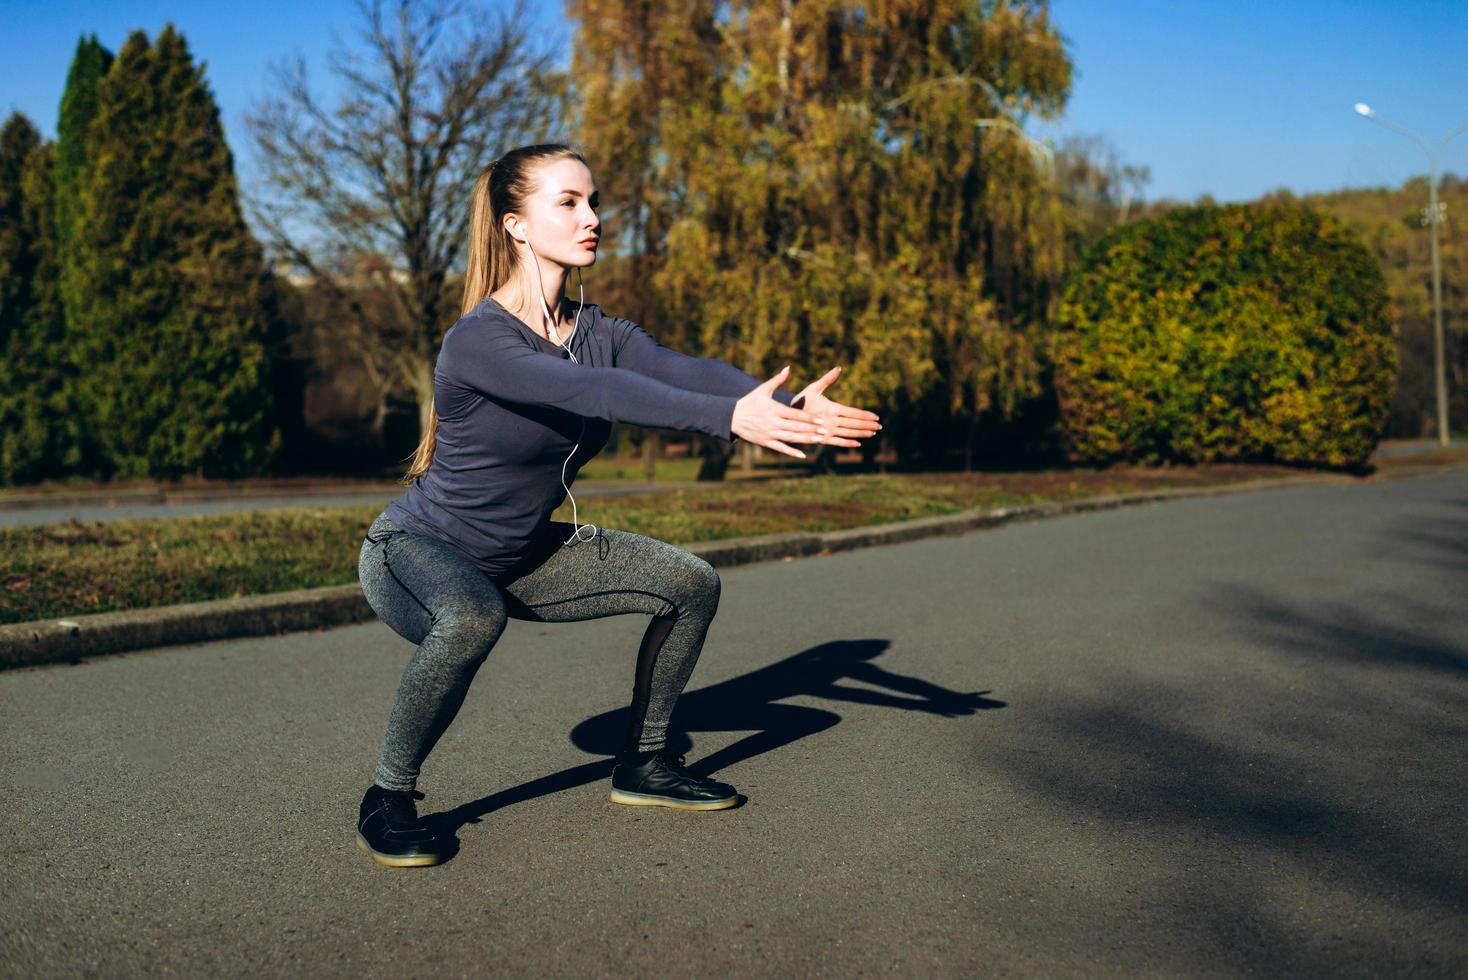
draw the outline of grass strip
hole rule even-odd
[[[144,478],[103,482],[84,480],[56,481],[0,489],[0,503],[36,501],[87,494],[121,497],[132,494],[180,496],[184,495],[239,492],[318,492],[330,490],[349,493],[397,482],[404,472],[400,469],[381,473],[377,477],[305,476],[258,477],[234,480],[188,476],[165,482]],[[647,483],[644,463],[641,457],[602,454],[589,461],[581,468],[578,479],[583,481]],[[657,459],[652,483],[659,484],[695,481],[701,465],[699,458],[674,457]],[[801,476],[804,464],[783,457],[775,460],[759,460],[753,473],[747,474],[731,465],[728,475],[731,481],[780,475]]]
[[[356,558],[364,530],[381,509],[377,506],[272,509],[180,518],[83,522],[0,529],[0,624],[345,584],[356,580]],[[956,473],[826,476],[588,500],[580,509],[579,519],[680,544],[789,531],[819,532],[1027,503],[1176,487],[1201,486],[1311,473],[1275,466],[1203,465],[1191,467],[1080,469],[1017,473]],[[1388,462],[1384,470],[1407,465],[1463,465],[1468,453],[1458,451]],[[555,518],[570,521],[570,508],[563,506]]]

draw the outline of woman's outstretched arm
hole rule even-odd
[[[760,384],[760,380],[723,361],[690,357],[663,346],[636,323],[622,318],[607,317],[613,336],[614,364],[677,387],[714,394],[742,397]],[[785,405],[797,404],[797,393],[776,389],[771,397]]]
[[[680,388],[625,368],[584,366],[536,351],[519,332],[495,319],[462,318],[445,336],[437,370],[445,381],[505,401],[560,409],[580,415],[647,426],[699,432],[730,441],[736,428],[760,444],[777,448],[785,442],[816,442],[822,434],[807,413],[777,403],[767,391],[757,399]]]
[[[607,318],[613,330],[614,363],[678,387],[699,391],[744,396],[762,384],[759,380],[728,364],[717,360],[692,358],[665,348],[636,324],[621,318]],[[817,419],[821,432],[820,443],[851,448],[861,445],[858,440],[871,437],[881,428],[878,414],[840,403],[826,397],[822,392],[839,378],[840,368],[835,368],[796,394],[776,387],[769,394],[780,403],[801,409]]]

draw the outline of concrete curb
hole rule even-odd
[[[0,626],[0,669],[73,661],[80,658],[162,646],[295,631],[360,622],[376,617],[356,583],[265,595],[88,615]]]
[[[356,583],[257,596],[71,617],[0,626],[0,670],[76,661],[81,658],[165,646],[332,627],[366,621],[376,617]],[[718,568],[853,550],[1073,514],[1132,506],[1157,501],[1227,495],[1275,488],[1361,482],[1359,478],[1343,475],[1324,475],[1312,477],[1293,477],[1205,487],[1168,489],[1001,508],[821,533],[785,533],[687,545],[687,549]],[[1439,466],[1400,470],[1371,479],[1390,479],[1444,472],[1460,468]]]

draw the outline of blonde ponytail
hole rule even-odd
[[[510,280],[518,267],[518,255],[501,220],[505,213],[523,211],[525,202],[535,190],[535,170],[540,164],[564,158],[576,159],[589,167],[581,154],[565,144],[541,144],[514,149],[486,168],[476,180],[472,197],[464,292],[461,304],[461,316],[466,315],[502,284]],[[435,403],[431,400],[424,434],[401,484],[410,485],[428,470],[434,457],[438,420]]]
[[[494,254],[503,252],[492,238],[495,226],[490,190],[490,185],[496,164],[482,172],[475,184],[471,206],[470,235],[464,291],[461,306],[461,315],[466,314],[482,301],[498,285],[492,286],[493,270],[491,261]]]

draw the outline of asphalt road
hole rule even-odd
[[[1468,836],[1463,829],[1468,690],[1468,470],[1403,480],[1286,489],[1096,513],[801,561],[725,570],[722,607],[673,726],[692,737],[691,759],[748,794],[740,808],[695,814],[609,804],[606,754],[622,727],[641,617],[547,627],[513,621],[423,774],[424,807],[457,828],[460,852],[437,869],[380,869],[353,845],[353,821],[409,645],[377,623],[312,634],[225,642],[0,674],[4,860],[0,972],[8,976],[992,976],[1462,976],[1468,973]]]

